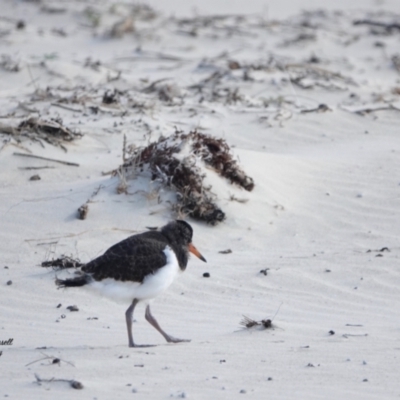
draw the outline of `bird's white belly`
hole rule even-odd
[[[168,245],[164,251],[167,259],[167,262],[165,266],[159,269],[153,274],[148,275],[143,282],[144,283],[128,281],[117,281],[111,278],[107,278],[100,281],[93,281],[87,285],[100,294],[119,302],[130,303],[133,299],[144,300],[149,300],[155,298],[169,287],[179,272],[181,271],[175,254]]]

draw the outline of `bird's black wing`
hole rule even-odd
[[[118,243],[110,248],[101,256],[93,260],[81,268],[83,271],[92,275],[95,280],[102,280],[107,278],[111,278],[120,281],[131,281],[142,282],[146,276],[153,273],[166,264],[167,260],[164,251],[168,243],[163,236],[157,232],[145,232],[144,234],[132,236]]]

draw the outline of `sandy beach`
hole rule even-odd
[[[400,355],[399,227],[400,175],[400,6],[397,0],[339,2],[327,6],[323,0],[264,2],[224,1],[202,2],[174,0],[167,2],[152,0],[144,3],[101,1],[2,1],[0,30],[0,398],[70,399],[79,395],[86,399],[157,399],[178,398],[201,399],[396,399],[400,397],[398,363]],[[176,218],[185,217],[194,229],[194,243],[208,261],[206,265],[193,256],[184,274],[151,305],[162,327],[175,336],[191,339],[190,343],[169,344],[145,321],[143,304],[137,306],[133,328],[135,341],[156,344],[155,348],[128,348],[124,313],[129,304],[119,304],[80,289],[57,290],[55,278],[69,276],[75,271],[41,267],[41,263],[65,256],[87,263],[122,239],[151,227],[159,227]],[[199,132],[225,141],[238,165],[255,183],[250,192],[220,176],[215,169],[199,161],[206,185],[226,219],[214,225],[175,212],[176,192],[139,171],[124,176],[115,172],[135,151],[175,132]],[[79,219],[78,208],[87,205],[86,219]]]

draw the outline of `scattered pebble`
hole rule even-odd
[[[76,312],[80,310],[79,309],[76,305],[72,305],[65,308],[72,312]]]
[[[272,377],[267,377],[269,378],[266,380],[271,381],[274,379]]]
[[[74,380],[70,382],[72,388],[73,387],[75,389],[83,389],[83,387],[84,387],[82,383],[78,381],[74,381]]]
[[[363,382],[368,382],[368,379],[366,377],[364,380],[363,378]]]
[[[28,179],[31,181],[34,181],[41,180],[41,179],[40,175],[36,174],[32,176]]]
[[[25,23],[26,22],[22,20],[18,20],[16,24],[16,29],[20,30],[24,29],[26,25]]]
[[[204,274],[203,272],[203,277],[208,278],[210,277],[210,273],[206,272]]]
[[[331,330],[329,332],[330,335],[334,335],[335,333],[335,331]]]
[[[240,390],[240,393],[244,394],[247,393],[245,389],[241,389],[243,390]]]
[[[56,307],[56,308],[60,308],[62,305],[60,302]]]
[[[12,281],[11,280],[7,281],[6,285],[7,284],[8,285],[12,285]]]
[[[232,253],[232,250],[230,249],[225,249],[227,250],[222,250],[218,252],[221,254],[228,254]]]

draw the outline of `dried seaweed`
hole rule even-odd
[[[24,120],[16,127],[10,126],[2,123],[0,127],[0,132],[12,135],[15,140],[20,141],[20,138],[25,138],[40,142],[43,140],[52,145],[60,147],[66,151],[64,143],[70,142],[83,136],[81,133],[70,129],[64,126],[62,120],[58,118],[47,120],[35,117],[31,117]]]
[[[59,270],[71,268],[79,268],[84,265],[84,264],[79,261],[81,260],[76,259],[76,260],[70,257],[63,255],[60,258],[54,259],[47,261],[41,262],[41,266],[46,268],[51,267],[55,270]]]
[[[243,319],[240,321],[240,325],[241,325],[247,328],[250,328],[254,326],[262,326],[267,329],[273,327],[271,319],[265,319],[260,321],[256,321],[248,317],[243,315]]]
[[[175,190],[177,194],[177,203],[173,206],[179,215],[187,215],[195,219],[202,220],[213,225],[225,219],[225,214],[216,203],[216,197],[211,191],[210,187],[205,186],[204,181],[205,176],[197,162],[199,159],[212,168],[220,175],[230,182],[250,191],[254,188],[253,179],[246,175],[234,159],[226,142],[221,139],[194,131],[187,134],[178,131],[167,138],[161,138],[156,142],[151,143],[147,147],[136,149],[133,155],[118,171],[120,175],[124,176],[123,171],[128,171],[133,169],[135,173],[144,171],[146,169],[151,172],[152,180],[158,179],[166,186]],[[189,151],[187,155],[178,154],[185,149]]]

